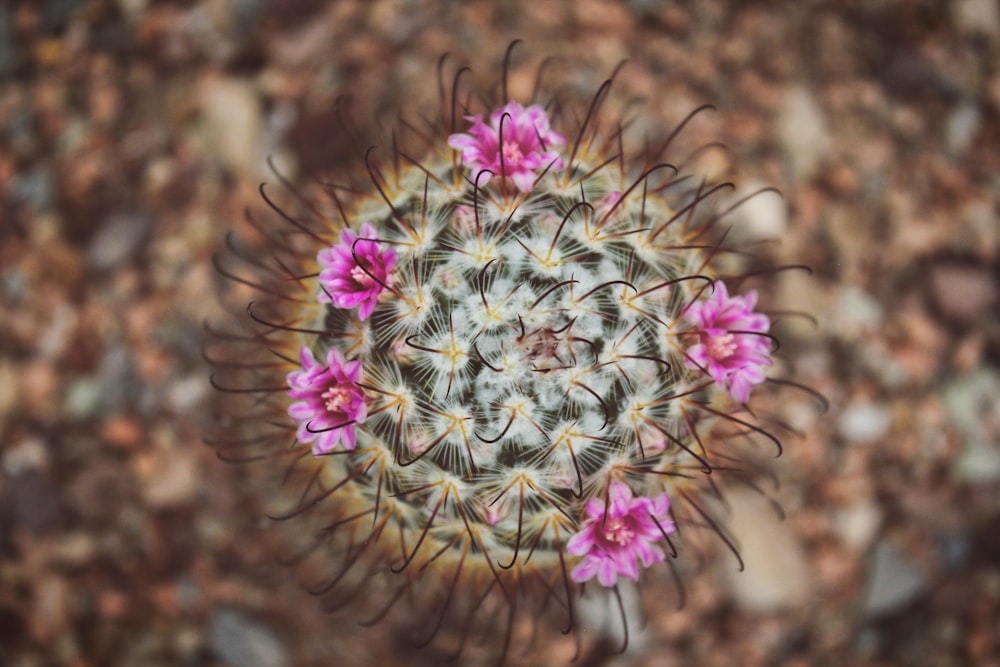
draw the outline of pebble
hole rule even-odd
[[[117,0],[117,4],[120,10],[127,16],[133,19],[140,18],[142,13],[147,10],[148,6],[150,0]]]
[[[10,267],[10,269],[4,272],[0,277],[0,294],[7,298],[13,304],[19,304],[29,297],[30,293],[30,289],[28,280],[23,271],[18,267]]]
[[[225,664],[231,667],[285,667],[289,662],[288,652],[284,644],[271,628],[253,620],[240,611],[229,609],[218,609],[212,616],[209,622],[209,642],[211,651]]]
[[[6,480],[5,489],[1,504],[6,507],[14,527],[21,528],[33,533],[44,533],[54,524],[58,516],[57,494],[47,475],[37,470],[28,470]]]
[[[857,339],[880,328],[884,319],[884,312],[882,304],[872,296],[863,290],[855,286],[845,286],[840,292],[840,300],[836,303],[834,316],[829,324],[835,328],[835,333],[844,338],[850,340]]]
[[[881,339],[873,339],[858,346],[857,357],[861,362],[864,368],[885,387],[895,392],[907,385],[917,384],[921,377],[926,377],[935,360],[929,360],[925,358],[906,356],[904,351],[894,350]]]
[[[193,501],[198,490],[200,477],[196,458],[193,453],[178,448],[161,446],[149,449],[133,459],[133,469],[140,482],[143,499],[151,508],[160,509],[171,508],[186,505]]]
[[[128,498],[128,478],[123,467],[117,462],[105,459],[97,461],[83,468],[71,479],[64,493],[74,511],[85,520],[103,523],[110,523],[116,520]]]
[[[985,366],[977,370],[957,377],[947,382],[942,389],[944,403],[953,424],[968,440],[979,440],[984,441],[995,440],[996,432],[991,433],[986,424],[992,423],[996,429],[1000,422],[1000,372],[992,366]]]
[[[989,442],[977,439],[968,439],[954,462],[954,473],[957,479],[963,482],[974,484],[990,484],[1000,481],[1000,443],[995,441]]]
[[[149,239],[152,232],[152,221],[149,215],[128,213],[110,217],[94,236],[87,251],[88,266],[99,272],[110,272],[121,268],[131,261],[135,260],[142,248]]]
[[[823,160],[827,157],[832,144],[831,137],[823,110],[810,91],[801,85],[789,89],[786,93],[784,104],[777,122],[778,138],[784,150],[791,173],[792,180],[799,182],[807,181],[816,174]]]
[[[946,406],[956,421],[965,426],[979,423],[983,418],[990,417],[1000,419],[1000,382],[1000,370],[993,366],[985,366],[975,371],[953,379],[946,383],[943,390]]]
[[[1000,292],[996,282],[988,269],[970,265],[948,263],[934,265],[930,271],[929,282],[930,298],[937,311],[945,319],[955,324],[966,326],[974,325],[987,315],[995,310]]]
[[[260,159],[259,148],[262,127],[261,106],[258,93],[250,82],[235,78],[212,77],[204,82],[201,92],[201,109],[206,125],[206,139],[220,161],[236,173],[250,175],[263,175],[265,166]]]
[[[865,402],[859,402],[847,406],[841,413],[837,426],[839,435],[849,443],[869,443],[883,439],[888,435],[891,425],[891,414],[888,408],[881,404]]]
[[[131,449],[145,441],[146,433],[146,427],[136,418],[122,414],[115,414],[102,421],[99,430],[99,436],[102,443],[123,449]]]
[[[46,468],[49,462],[48,449],[46,443],[38,437],[26,437],[5,450],[0,457],[0,466],[7,475],[16,476],[30,470],[41,470]]]
[[[967,101],[956,106],[948,116],[945,122],[944,134],[945,146],[949,154],[960,157],[971,145],[980,127],[981,116],[977,106]]]
[[[128,347],[109,342],[109,347],[102,358],[97,372],[94,378],[99,389],[100,401],[100,410],[105,413],[116,412],[133,400],[138,392],[138,383],[132,357]]]
[[[0,76],[6,75],[10,73],[17,67],[18,61],[17,45],[14,36],[13,24],[11,11],[6,4],[0,5]]]
[[[266,0],[231,0],[226,3],[230,21],[234,28],[233,32],[245,36],[248,40],[254,35],[259,21],[269,4]]]
[[[832,308],[830,304],[833,297],[831,290],[821,285],[815,280],[803,279],[802,275],[794,271],[786,271],[778,274],[775,301],[781,304],[783,309],[803,314],[799,316],[793,315],[772,318],[772,324],[780,331],[779,336],[783,339],[787,337],[815,345],[819,328],[828,329],[833,325],[828,314]]]
[[[71,609],[71,588],[65,578],[50,573],[47,577],[40,579],[34,590],[31,611],[31,626],[33,638],[39,641],[47,642],[69,630]]]
[[[965,32],[982,35],[995,39],[1000,39],[1000,7],[995,0],[956,0],[951,7],[953,21],[958,28]]]
[[[50,209],[53,203],[54,189],[52,175],[48,168],[40,166],[26,171],[22,174],[14,178],[9,190],[9,197],[12,202],[27,204],[37,211],[46,211]]]
[[[102,387],[93,377],[86,377],[71,381],[66,391],[63,402],[64,411],[67,416],[77,420],[87,419],[98,413],[103,399]]]
[[[847,505],[836,510],[833,516],[833,528],[844,544],[856,551],[862,551],[868,548],[877,535],[883,518],[881,509],[877,504],[866,498],[858,498]]]
[[[927,588],[928,583],[925,573],[895,547],[881,542],[872,553],[869,563],[869,572],[862,604],[864,614],[868,617],[879,617],[889,615],[900,610],[918,598]]]
[[[51,316],[36,340],[35,351],[38,358],[51,361],[62,355],[66,348],[76,327],[79,315],[77,310],[65,303],[58,303],[52,310]]]
[[[1000,215],[994,209],[993,201],[986,198],[981,199],[972,199],[963,206],[961,214],[963,226],[972,232],[974,240],[974,248],[985,255],[987,260],[994,260],[1000,251]]]
[[[973,549],[969,536],[961,531],[941,536],[937,542],[937,549],[939,560],[944,568],[954,571],[967,566]]]
[[[195,664],[198,660],[198,655],[201,651],[203,647],[203,640],[202,633],[198,627],[183,627],[177,631],[173,639],[173,644],[174,648],[184,664]]]
[[[168,408],[177,414],[184,414],[192,412],[200,406],[205,404],[210,388],[209,382],[202,373],[198,373],[184,377],[172,382],[165,396],[165,402]]]
[[[733,225],[731,239],[738,243],[749,243],[762,240],[782,238],[787,231],[788,209],[786,202],[780,194],[772,191],[758,192],[768,185],[759,181],[750,181],[735,194],[730,205],[745,199],[731,214],[729,220]]]
[[[89,530],[77,530],[61,535],[52,552],[53,562],[66,567],[80,567],[93,558],[98,552],[98,545],[93,532]]]
[[[790,525],[780,520],[766,499],[756,493],[745,490],[728,490],[725,496],[732,509],[726,524],[745,564],[745,572],[738,571],[730,558],[719,559],[724,563],[724,583],[735,602],[744,609],[757,612],[770,612],[804,603],[812,593],[812,578],[802,544]]]

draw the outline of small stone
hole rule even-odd
[[[203,640],[202,633],[197,627],[185,627],[178,630],[173,639],[173,645],[182,662],[186,664],[193,664],[197,662],[198,655],[203,647]]]
[[[1000,425],[1000,371],[991,366],[985,366],[975,371],[949,380],[942,389],[945,405],[951,417],[951,421],[964,433],[983,438],[988,437],[984,425],[988,420]]]
[[[835,307],[835,314],[830,323],[835,329],[836,333],[846,339],[851,340],[857,339],[880,328],[884,319],[884,311],[880,302],[865,291],[853,286],[845,286],[840,293],[840,298]]]
[[[121,592],[113,589],[104,589],[98,594],[97,601],[97,612],[99,617],[105,622],[119,620],[123,618],[129,611],[129,597]]]
[[[833,518],[833,528],[842,541],[849,547],[857,551],[867,549],[876,536],[882,521],[882,511],[877,504],[868,499],[860,498],[855,500],[850,504],[835,511]]]
[[[997,283],[986,268],[962,264],[936,264],[931,268],[929,279],[930,299],[936,310],[944,318],[956,324],[967,326],[976,324],[986,315],[995,310],[999,295]]]
[[[954,462],[954,470],[956,478],[963,482],[973,484],[990,484],[1000,481],[1000,443],[983,441],[978,439],[969,439],[964,445]]]
[[[85,377],[70,382],[64,398],[63,405],[66,415],[74,419],[81,420],[89,418],[96,414],[100,409],[103,395],[100,384],[93,377]]]
[[[10,201],[27,204],[37,211],[50,211],[54,202],[54,196],[53,177],[48,168],[40,166],[17,176],[9,186],[8,194]]]
[[[1000,373],[990,365],[965,374],[946,383],[942,390],[945,406],[952,422],[963,438],[962,449],[954,460],[952,472],[959,481],[971,484],[991,484],[1000,480],[1000,397]]]
[[[172,383],[166,393],[165,400],[167,406],[176,414],[184,414],[196,410],[199,406],[204,404],[210,388],[209,384],[203,375],[198,374],[182,378]]]
[[[962,223],[972,234],[973,241],[972,246],[989,261],[995,260],[1000,250],[1000,216],[994,208],[993,201],[986,198],[969,200],[964,206],[961,213]]]
[[[78,311],[65,303],[58,303],[52,310],[49,320],[37,340],[36,351],[38,358],[48,360],[53,360],[62,355],[70,341],[78,319]]]
[[[134,365],[134,360],[129,348],[112,341],[103,355],[94,379],[99,387],[100,403],[99,412],[106,413],[120,412],[124,407],[134,401],[139,391],[139,386]]]
[[[20,399],[20,395],[18,390],[19,384],[19,376],[16,364],[11,359],[0,358],[0,418],[13,413],[16,409]]]
[[[62,534],[52,553],[54,563],[68,567],[79,567],[83,565],[97,554],[98,546],[92,531],[84,530],[78,530],[73,532]]]
[[[869,563],[869,573],[863,600],[863,611],[867,617],[876,617],[889,615],[900,610],[918,598],[927,589],[927,580],[924,572],[895,548],[889,544],[881,543],[875,548]]]
[[[811,580],[805,555],[801,542],[789,525],[778,518],[766,499],[753,492],[735,489],[727,491],[726,498],[732,510],[727,524],[745,565],[745,571],[740,572],[732,565],[732,559],[725,558],[724,580],[731,596],[742,608],[753,611],[767,612],[790,607],[806,602],[812,591]]]
[[[46,443],[38,437],[27,437],[6,449],[0,458],[0,464],[7,475],[16,476],[30,470],[41,470],[47,467],[49,459]]]
[[[262,171],[263,166],[258,149],[261,137],[262,123],[261,103],[258,92],[250,82],[235,78],[211,77],[204,82],[201,91],[201,110],[206,124],[207,140],[221,162],[238,174],[255,175]]]
[[[140,18],[143,13],[148,9],[149,0],[117,0],[118,8],[127,16],[134,19]]]
[[[965,567],[969,563],[970,557],[973,553],[973,547],[969,536],[963,532],[956,532],[943,535],[937,540],[937,550],[940,562],[948,570],[955,571]]]
[[[767,186],[761,182],[750,182],[733,196],[732,204],[745,199],[730,215],[728,220],[733,226],[732,241],[747,243],[763,240],[781,238],[787,231],[788,210],[786,202],[779,193],[771,191],[762,191]]]
[[[950,113],[945,122],[944,136],[946,149],[950,155],[961,156],[971,145],[980,127],[981,115],[976,105],[967,102],[959,105]]]
[[[88,249],[87,256],[88,264],[92,269],[102,272],[108,272],[121,268],[129,262],[134,261],[151,235],[152,228],[149,216],[141,214],[122,214],[110,218],[95,234]]]
[[[928,386],[936,381],[939,376],[941,367],[944,360],[940,352],[948,347],[951,336],[945,327],[922,306],[916,302],[911,305],[896,306],[893,315],[893,325],[901,334],[885,349],[878,352],[883,358],[883,363],[893,362],[899,365],[905,372],[905,379],[910,386]],[[875,338],[884,344],[885,338]]]
[[[906,353],[891,348],[883,339],[871,340],[868,344],[861,345],[859,358],[863,367],[877,379],[882,386],[894,393],[908,385],[916,384],[920,382],[921,373],[925,372],[930,363],[911,363],[911,358],[900,356]]]
[[[34,591],[30,621],[33,638],[37,641],[45,642],[53,639],[69,629],[71,589],[64,578],[49,572],[48,576],[40,578]]]
[[[193,502],[199,486],[199,470],[193,453],[177,448],[164,446],[152,448],[133,459],[135,473],[141,484],[141,489],[144,500],[150,507],[159,509],[182,506]]]
[[[956,345],[952,357],[952,367],[959,372],[969,372],[980,366],[982,362],[986,341],[983,331],[973,331],[971,334],[964,337],[959,340]]]
[[[51,419],[55,411],[53,408],[58,406],[56,395],[60,388],[60,380],[55,369],[51,364],[41,361],[31,361],[21,366],[20,380],[21,400],[25,410],[34,416]]]
[[[102,422],[99,430],[99,434],[102,442],[124,449],[129,449],[138,445],[145,435],[143,427],[136,419],[120,414],[111,416]]]
[[[47,475],[37,470],[27,470],[18,475],[13,476],[6,481],[3,502],[15,528],[22,528],[30,532],[39,534],[47,531],[55,521],[58,515],[57,496]]]
[[[288,652],[283,642],[270,628],[251,619],[240,611],[229,609],[220,609],[213,614],[209,624],[209,642],[211,651],[225,664],[231,667],[285,667],[289,662]]]
[[[969,33],[983,35],[995,39],[1000,38],[1000,8],[995,0],[957,0],[951,4],[952,18],[956,26],[961,30]]]
[[[871,443],[885,438],[890,430],[892,419],[889,409],[884,405],[864,402],[860,402],[848,406],[842,411],[838,423],[838,434],[849,443]]]
[[[804,87],[793,87],[786,92],[784,105],[777,123],[778,138],[784,149],[793,180],[800,182],[810,180],[817,172],[821,163],[829,153],[832,142],[823,110],[808,89]]]
[[[86,520],[104,523],[112,523],[124,507],[128,495],[127,476],[123,467],[120,463],[107,460],[101,460],[81,469],[69,483],[65,494],[73,510]]]
[[[7,5],[0,5],[0,76],[6,75],[12,72],[18,65],[18,55],[11,12]]]

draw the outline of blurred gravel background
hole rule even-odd
[[[651,619],[643,648],[612,664],[663,667],[686,665],[1000,665],[1000,4],[995,0],[610,1],[228,0],[7,0],[0,5],[0,664],[13,667],[129,665],[271,667],[428,660],[372,633],[327,621],[288,570],[274,564],[266,501],[200,442],[213,396],[200,355],[204,320],[219,316],[211,255],[257,197],[268,157],[298,179],[314,178],[336,162],[345,142],[331,116],[337,95],[351,93],[355,109],[375,113],[410,107],[434,88],[434,63],[444,50],[467,58],[483,86],[495,81],[505,46],[519,36],[527,53],[564,58],[562,85],[588,95],[625,58],[617,91],[647,100],[640,131],[660,137],[689,110],[708,101],[720,110],[695,122],[693,138],[722,140],[730,151],[708,167],[734,175],[746,192],[774,184],[785,195],[756,198],[737,215],[747,241],[775,238],[777,258],[812,265],[816,274],[782,273],[774,288],[779,304],[815,314],[820,326],[797,329],[785,344],[794,354],[795,377],[829,397],[832,411],[818,418],[804,395],[783,405],[784,416],[808,435],[789,442],[777,466],[787,521],[778,521],[758,496],[735,497],[733,522],[749,571],[738,576],[729,557],[688,583],[688,607],[675,613],[672,589],[650,596]],[[567,656],[565,642],[555,641],[527,664],[556,665]]]

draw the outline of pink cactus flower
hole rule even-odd
[[[322,268],[319,277],[321,288],[317,299],[323,303],[330,303],[339,308],[349,309],[358,306],[358,317],[363,321],[370,317],[383,291],[392,285],[392,273],[397,260],[397,253],[391,248],[381,248],[374,225],[369,222],[360,227],[360,236],[348,229],[341,230],[339,243],[318,253],[317,259]]]
[[[571,578],[578,582],[588,581],[596,575],[600,584],[606,587],[614,586],[619,575],[638,581],[639,571],[637,560],[646,568],[665,559],[664,551],[652,543],[674,532],[675,526],[669,515],[669,497],[665,492],[654,499],[642,497],[635,498],[631,489],[623,482],[613,482],[609,489],[609,501],[607,505],[599,498],[591,498],[584,507],[587,517],[580,530],[567,544],[567,553],[585,558],[571,571]]]
[[[449,146],[462,152],[462,160],[476,174],[486,169],[495,176],[509,178],[521,192],[527,192],[532,189],[539,170],[547,168],[560,169],[564,163],[558,151],[553,148],[565,146],[565,137],[551,129],[545,110],[539,105],[532,105],[526,108],[517,102],[512,101],[491,114],[489,126],[484,122],[480,114],[465,117],[473,124],[468,133],[452,134],[448,139]],[[484,185],[491,176],[489,172],[478,179],[479,185]]]
[[[325,366],[317,361],[308,347],[303,346],[300,351],[301,369],[290,372],[287,376],[290,397],[301,400],[289,406],[288,413],[297,424],[297,437],[300,442],[313,444],[312,451],[315,456],[330,453],[339,443],[347,450],[353,450],[356,445],[356,425],[364,423],[367,417],[366,397],[360,384],[362,370],[360,361],[346,361],[340,351],[332,348],[327,354]]]
[[[716,280],[713,293],[708,299],[689,305],[683,316],[693,326],[699,341],[686,350],[688,366],[704,368],[714,381],[727,388],[732,398],[741,403],[746,401],[753,386],[765,380],[764,367],[771,366],[770,348],[771,340],[766,334],[770,326],[769,320],[765,315],[753,312],[757,301],[757,293],[753,289],[744,296],[729,297],[725,283]]]

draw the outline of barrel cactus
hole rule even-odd
[[[347,605],[364,624],[398,615],[420,645],[446,633],[459,652],[480,629],[504,657],[521,619],[554,614],[570,632],[582,589],[616,593],[623,581],[657,580],[661,569],[676,573],[675,560],[702,531],[733,547],[705,499],[721,471],[746,480],[745,453],[761,444],[781,446],[751,404],[767,379],[776,343],[755,291],[743,289],[746,275],[723,275],[725,211],[708,204],[728,186],[683,173],[664,156],[671,140],[633,152],[624,149],[622,122],[602,110],[610,84],[579,109],[549,101],[500,99],[496,104],[463,102],[459,76],[444,91],[437,119],[403,118],[387,142],[360,152],[356,167],[339,181],[324,182],[325,203],[288,185],[298,199],[280,208],[264,188],[276,224],[248,218],[267,240],[264,253],[247,259],[254,276],[220,262],[220,271],[256,294],[247,310],[252,332],[220,336],[231,358],[217,361],[216,386],[245,398],[253,419],[235,415],[227,424],[253,424],[253,429],[215,441],[223,458],[263,459],[289,473],[297,498],[274,518],[312,516],[316,523],[303,554],[325,566],[328,575],[308,584],[335,609]]]

